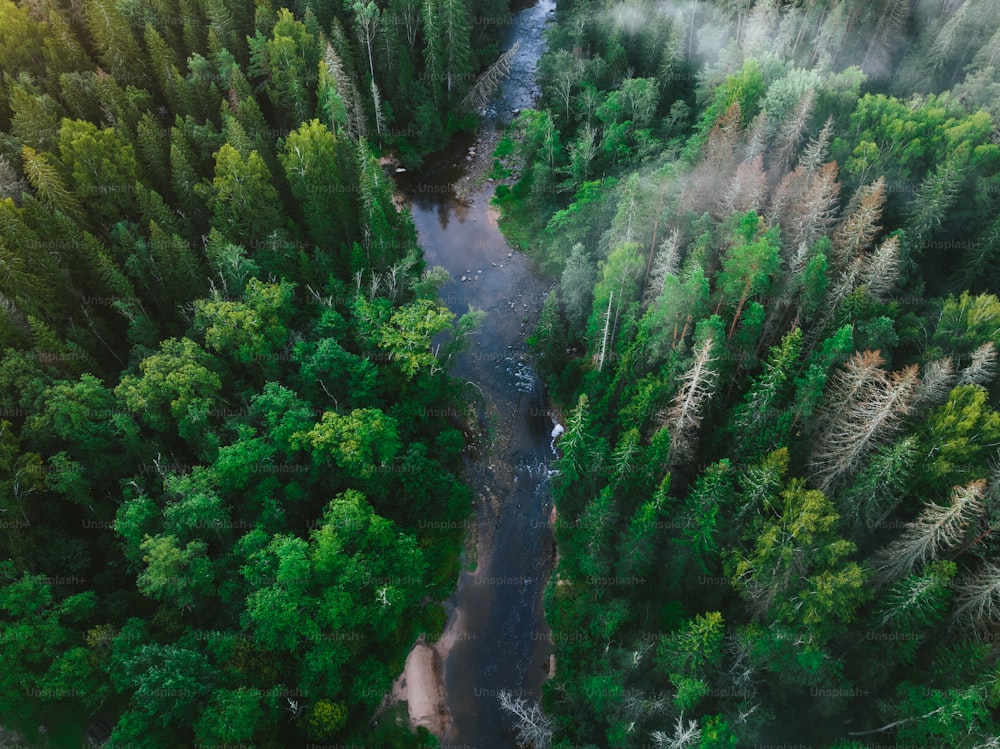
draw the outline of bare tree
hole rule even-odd
[[[962,487],[955,487],[952,491],[950,504],[944,506],[933,503],[926,505],[920,515],[908,525],[901,537],[877,554],[875,560],[878,582],[884,583],[910,573],[930,559],[937,559],[942,552],[959,544],[964,539],[969,523],[984,512],[983,501],[986,488],[986,479],[980,479]]]
[[[712,356],[713,340],[710,334],[696,350],[694,362],[689,369],[681,378],[681,384],[668,413],[668,427],[671,435],[670,460],[672,464],[679,464],[690,460],[694,454],[694,443],[703,414],[705,404],[712,397],[718,372],[712,366],[716,359]]]
[[[759,156],[763,156],[767,152],[769,123],[766,113],[762,111],[753,118],[747,133],[744,155],[744,160],[749,163]]]
[[[976,349],[972,355],[970,364],[961,371],[957,384],[962,385],[970,384],[986,386],[997,376],[997,351],[992,341],[988,341]]]
[[[726,214],[739,213],[745,213],[750,210],[759,211],[764,202],[767,192],[767,180],[763,164],[763,155],[758,155],[753,160],[741,162],[737,168],[735,175],[725,193],[723,204],[723,209]]]
[[[977,629],[990,623],[1000,621],[1000,565],[987,561],[982,564],[975,574],[956,586],[955,605],[953,620],[956,624],[973,629]]]
[[[501,54],[495,62],[483,73],[478,77],[462,101],[461,106],[469,108],[482,108],[486,106],[501,81],[509,75],[512,61],[520,47],[520,41],[515,41],[511,48]]]
[[[790,200],[785,202],[784,209],[779,220],[791,246],[805,245],[810,246],[819,238],[827,234],[835,221],[840,188],[837,178],[838,169],[834,161],[811,173],[806,172],[803,167],[797,167],[789,187],[795,191]]]
[[[833,119],[831,115],[827,120],[817,138],[812,140],[804,150],[798,164],[808,173],[811,173],[819,169],[826,161],[833,132]]]
[[[501,708],[515,717],[515,730],[518,746],[524,749],[546,749],[550,746],[554,728],[551,720],[543,714],[539,703],[529,704],[524,698],[514,698],[507,690],[501,690],[498,696]]]
[[[351,77],[346,74],[341,60],[331,43],[327,43],[323,58],[329,75],[333,81],[337,92],[344,104],[345,113],[347,122],[348,135],[353,139],[365,136],[367,132],[364,113],[358,91]]]
[[[778,136],[775,151],[775,165],[780,173],[786,171],[794,161],[801,143],[814,107],[816,94],[815,89],[809,88],[802,95],[782,126]]]
[[[827,400],[826,425],[816,443],[811,462],[820,490],[827,491],[846,474],[854,471],[868,454],[896,432],[902,421],[916,403],[921,383],[916,364],[887,376],[881,369],[868,367],[871,351],[861,355],[855,355],[835,382]]]
[[[919,403],[924,407],[937,405],[946,401],[956,380],[953,362],[949,356],[929,362],[924,367],[922,381],[918,396]]]
[[[869,295],[878,302],[885,302],[888,294],[895,286],[899,276],[900,266],[900,247],[897,236],[892,236],[880,244],[867,262],[862,274],[861,281],[866,285]]]
[[[667,275],[676,275],[680,265],[680,252],[679,231],[675,228],[662,242],[654,258],[648,283],[645,290],[643,304],[648,307],[663,291]]]
[[[672,735],[662,731],[655,731],[651,733],[651,739],[656,749],[686,749],[697,745],[701,740],[702,733],[697,721],[684,721],[683,713],[677,718]]]
[[[833,235],[834,259],[839,267],[844,268],[855,258],[868,249],[882,228],[880,224],[885,203],[885,180],[881,177],[872,184],[859,188],[853,199],[847,216],[836,229]]]

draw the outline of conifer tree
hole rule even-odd
[[[986,487],[986,479],[981,479],[964,486],[957,486],[952,490],[949,504],[943,505],[931,502],[925,506],[918,517],[908,525],[901,536],[877,555],[875,562],[879,581],[883,583],[889,582],[920,568],[928,561],[939,559],[942,554],[956,547],[963,542],[970,523],[982,514]]]
[[[688,369],[680,379],[680,384],[667,415],[666,424],[669,428],[671,437],[670,459],[671,465],[680,465],[689,462],[694,456],[698,427],[704,415],[704,408],[715,392],[718,371],[716,367],[715,343],[710,329],[708,334],[696,344],[694,351],[694,360]]]
[[[880,224],[885,203],[885,178],[880,178],[873,183],[859,189],[852,200],[848,215],[838,226],[833,234],[834,259],[840,269],[846,268],[852,260],[868,249],[882,228]]]

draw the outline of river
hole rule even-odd
[[[439,706],[440,721],[422,720],[410,704],[411,720],[437,729],[443,747],[497,749],[516,748],[511,717],[499,709],[498,694],[502,690],[536,703],[549,667],[550,633],[543,616],[542,595],[552,571],[555,550],[551,531],[552,503],[548,490],[554,421],[548,411],[544,385],[533,371],[524,340],[532,331],[549,285],[536,275],[525,257],[508,246],[497,225],[496,211],[489,206],[494,187],[488,183],[480,189],[456,189],[477,159],[488,158],[494,128],[509,121],[514,111],[531,106],[536,96],[533,70],[544,48],[543,30],[554,11],[554,0],[544,0],[513,15],[504,49],[520,41],[510,75],[488,109],[481,132],[462,137],[415,172],[397,174],[397,182],[413,216],[428,266],[441,265],[453,276],[440,292],[449,309],[460,315],[473,306],[488,313],[469,350],[457,360],[452,375],[474,384],[482,396],[477,406],[483,437],[465,473],[477,496],[473,533],[476,552],[476,570],[461,572],[454,593],[445,605],[448,615],[444,633],[435,648],[417,644],[424,654],[423,669],[433,668],[445,703]],[[408,660],[407,677],[414,683],[418,677]]]

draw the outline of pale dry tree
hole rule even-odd
[[[988,341],[980,346],[972,353],[969,365],[962,369],[958,379],[957,385],[975,385],[986,386],[996,377],[998,369],[997,364],[997,351],[992,341]]]
[[[696,349],[694,362],[680,380],[680,386],[667,415],[667,425],[671,436],[670,453],[670,463],[677,465],[692,459],[694,452],[694,444],[698,427],[702,419],[705,405],[712,396],[718,373],[713,366],[716,360],[713,354],[713,340],[710,334]]]
[[[745,213],[751,210],[758,212],[763,205],[767,194],[767,178],[764,170],[763,155],[758,155],[754,159],[740,163],[732,180],[724,195],[722,203],[724,212],[728,214],[737,213]]]
[[[685,722],[683,712],[676,720],[672,735],[662,731],[652,731],[651,737],[655,749],[686,749],[697,745],[701,740],[702,733],[697,721],[693,720]]]
[[[647,306],[662,294],[665,287],[666,277],[670,275],[676,275],[680,266],[680,232],[675,228],[662,242],[654,257],[650,272],[649,281],[644,292],[643,306]]]
[[[520,41],[515,41],[511,48],[501,54],[495,62],[483,73],[478,77],[459,106],[471,109],[486,107],[499,84],[510,74],[512,60],[520,48]]]
[[[833,246],[833,259],[840,268],[845,268],[851,261],[869,248],[882,228],[880,223],[885,205],[885,180],[881,177],[874,182],[858,189],[852,200],[846,217],[837,227],[832,236]]]
[[[346,74],[342,61],[332,45],[328,41],[323,58],[328,73],[334,84],[336,91],[344,105],[348,135],[353,139],[365,136],[367,132],[364,113],[358,91],[351,77]]]
[[[840,189],[840,184],[837,180],[838,169],[836,162],[830,162],[814,172],[808,173],[800,166],[792,173],[798,177],[791,184],[797,188],[785,206],[780,220],[791,245],[796,246],[800,244],[812,245],[816,240],[828,233],[835,221]]]
[[[376,124],[376,132],[379,137],[383,136],[385,129],[385,123],[382,105],[381,95],[373,77],[371,80],[371,91],[372,101]]]
[[[744,162],[751,162],[759,156],[763,156],[767,152],[769,123],[765,112],[761,111],[753,119],[746,135],[746,143],[744,151]]]
[[[799,165],[807,173],[815,172],[826,162],[833,133],[833,119],[831,114],[816,139],[811,140],[804,150],[799,160]]]
[[[739,103],[735,101],[723,114],[718,117],[709,134],[704,151],[704,157],[691,173],[681,197],[681,203],[684,209],[703,213],[707,207],[716,218],[723,218],[722,198],[724,193],[724,187],[728,182],[740,159],[736,152],[739,145],[742,141],[742,115]]]
[[[514,716],[515,720],[515,730],[517,745],[523,749],[546,749],[550,746],[554,729],[553,723],[542,711],[539,703],[530,704],[524,698],[514,698],[507,690],[501,690],[498,695],[500,706],[504,711]]]
[[[983,563],[973,575],[956,585],[955,604],[953,615],[953,623],[971,630],[977,630],[989,624],[1000,621],[1000,565],[988,561]]]
[[[879,351],[867,350],[853,354],[844,365],[831,376],[822,407],[817,411],[817,420],[820,430],[825,428],[839,419],[853,407],[855,402],[867,396],[877,384],[883,383],[887,375],[883,367],[886,362]]]
[[[946,401],[953,387],[956,383],[956,377],[953,361],[949,356],[931,361],[924,366],[922,380],[917,399],[921,406],[925,407],[942,404]]]
[[[821,416],[824,427],[813,451],[811,464],[820,489],[826,493],[842,476],[855,470],[865,457],[889,437],[893,436],[916,403],[921,383],[916,364],[887,376],[880,366],[882,362],[879,352],[865,352],[854,356],[834,378]]]
[[[861,281],[866,287],[869,295],[878,302],[885,302],[888,294],[895,286],[899,276],[900,268],[900,245],[897,237],[893,236],[882,242],[868,260],[862,272]]]
[[[782,125],[776,143],[774,157],[775,165],[781,173],[786,171],[793,162],[798,152],[815,104],[816,92],[814,88],[809,88],[803,94]]]
[[[942,553],[957,546],[964,540],[969,524],[983,513],[986,479],[979,479],[966,485],[953,488],[949,505],[927,504],[917,518],[908,524],[901,537],[875,555],[876,581],[882,584],[912,572],[930,560],[938,559]]]

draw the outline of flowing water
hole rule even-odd
[[[490,185],[461,201],[454,188],[469,167],[468,153],[483,140],[482,133],[462,137],[418,171],[396,175],[399,188],[409,204],[428,266],[441,265],[453,275],[440,294],[451,310],[461,315],[471,306],[488,312],[479,332],[451,371],[454,377],[471,382],[480,391],[479,416],[485,432],[477,457],[467,465],[467,478],[476,492],[476,571],[461,573],[454,595],[446,603],[449,615],[444,638],[453,642],[441,668],[450,721],[441,742],[444,747],[490,749],[515,748],[512,719],[499,708],[498,695],[503,689],[534,704],[549,668],[550,639],[542,608],[542,595],[552,570],[554,549],[550,523],[552,504],[548,489],[554,422],[548,412],[543,384],[533,370],[524,340],[533,328],[549,285],[537,276],[524,256],[508,246],[498,228],[495,211],[488,206],[493,189]],[[554,11],[554,0],[544,0],[514,14],[504,49],[520,41],[510,76],[486,112],[485,130],[509,121],[515,111],[531,106],[537,92],[534,81],[535,64],[544,48],[544,27]]]

